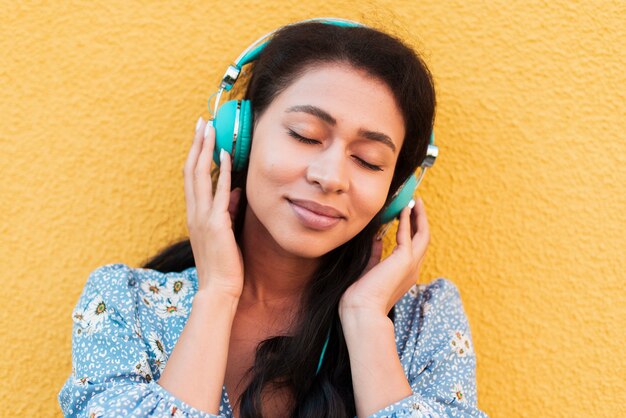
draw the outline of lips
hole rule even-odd
[[[297,199],[287,199],[292,203],[304,208],[319,215],[336,218],[347,218],[344,214],[338,210],[330,206],[322,205],[312,201]]]
[[[308,228],[321,231],[330,229],[339,223],[343,219],[345,218],[341,212],[333,208],[321,205],[311,201],[295,200],[287,200],[293,212],[302,225]]]

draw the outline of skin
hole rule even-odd
[[[246,187],[248,203],[243,234],[243,245],[245,278],[242,300],[263,305],[274,303],[293,304],[318,264],[319,257],[350,240],[367,225],[383,206],[390,186],[395,165],[405,132],[403,119],[392,93],[387,85],[347,65],[328,64],[311,69],[282,92],[255,122]],[[308,228],[299,221],[286,198],[306,199],[334,207],[347,216],[331,229],[320,231]],[[298,105],[311,105],[321,108],[337,120],[335,126],[307,112],[286,112],[290,107]],[[360,127],[386,134],[394,144],[395,150],[384,144],[356,135]],[[314,144],[304,143],[288,134],[289,129],[304,137],[318,141]],[[362,161],[381,167],[377,171],[364,165]]]

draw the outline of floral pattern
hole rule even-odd
[[[102,407],[98,406],[94,406],[89,409],[88,416],[90,418],[97,418],[104,417],[104,410]]]
[[[197,286],[197,275],[194,266],[181,272],[162,273],[154,270],[130,267],[124,264],[109,264],[92,271],[72,314],[72,371],[59,393],[58,400],[64,415],[71,417],[133,416],[233,418],[230,400],[223,386],[219,415],[213,415],[190,406],[161,387],[157,382],[188,318]],[[413,390],[411,395],[379,410],[367,418],[444,417],[488,416],[478,408],[475,377],[476,361],[469,325],[458,290],[451,280],[438,278],[426,285],[416,283],[394,307],[395,342],[405,374]]]
[[[455,353],[460,357],[464,357],[471,353],[472,349],[472,345],[470,339],[460,331],[456,330],[453,334],[450,344]]]
[[[191,288],[191,283],[189,279],[182,277],[169,277],[165,283],[161,283],[158,279],[150,279],[142,282],[140,286],[143,293],[142,300],[146,306],[153,307],[156,314],[160,317],[165,319],[174,316],[186,317],[189,313],[187,309],[180,302],[188,295]]]
[[[452,391],[457,401],[461,402],[465,402],[464,391],[460,383],[455,383],[452,388]]]
[[[98,332],[103,326],[108,317],[109,313],[106,302],[102,296],[98,293],[84,309],[77,307],[73,311],[72,315],[74,322],[79,326],[75,329],[77,334],[88,334]]]
[[[148,383],[153,380],[151,368],[149,364],[148,357],[147,353],[142,352],[139,360],[135,366],[134,372],[138,375],[144,378]]]
[[[151,349],[155,356],[154,363],[158,369],[161,374],[166,364],[167,359],[167,355],[162,338],[155,332],[151,332],[148,337],[148,341]]]

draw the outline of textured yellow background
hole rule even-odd
[[[432,237],[420,282],[445,275],[458,285],[469,317],[478,358],[479,406],[494,417],[626,417],[624,388],[626,317],[624,292],[626,235],[625,165],[626,5],[625,1],[401,1],[353,2],[330,6],[326,1],[286,2],[260,1],[230,2],[0,1],[0,166],[1,172],[0,207],[0,416],[59,416],[56,395],[70,372],[71,311],[90,271],[101,265],[118,261],[136,266],[161,247],[186,233],[184,197],[181,172],[198,115],[209,116],[206,103],[228,63],[257,37],[285,23],[317,16],[336,16],[360,20],[402,36],[423,53],[436,78],[439,104],[435,129],[441,156],[420,187],[428,212]]]

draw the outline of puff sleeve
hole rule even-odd
[[[372,414],[368,418],[445,417],[488,417],[485,413],[478,409],[476,383],[476,361],[468,319],[464,310],[457,287],[449,279],[439,278],[427,286],[416,286],[396,307],[396,320],[398,329],[396,341],[402,353],[401,362],[413,392],[413,394]]]
[[[98,268],[92,272],[72,313],[73,322],[72,335],[72,372],[57,395],[63,414],[67,417],[140,416],[163,416],[206,418],[222,418],[225,416],[210,414],[188,405],[157,384],[153,377],[154,364],[150,364],[154,357],[140,333],[137,312],[137,296],[133,290],[136,286],[133,269],[123,264],[110,264]]]

